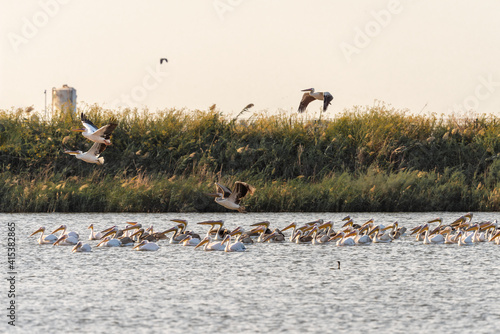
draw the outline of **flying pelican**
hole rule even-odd
[[[103,165],[104,163],[104,158],[98,156],[106,149],[106,145],[101,143],[94,143],[92,147],[86,152],[85,152],[78,150],[74,151],[68,150],[64,150],[64,154],[65,153],[72,155],[73,155],[78,159],[82,160],[88,163],[94,163],[99,165]]]
[[[143,240],[137,245],[132,248],[138,251],[156,251],[160,248],[159,247],[156,243],[152,242],[148,242],[147,240]]]
[[[91,248],[89,244],[85,243],[84,245],[80,240],[72,249],[72,252],[91,252]]]
[[[168,59],[166,58],[161,58],[160,60],[160,64],[164,63],[163,62],[163,61],[168,62]]]
[[[208,194],[215,197],[215,202],[223,206],[228,209],[232,210],[236,210],[240,212],[245,213],[246,212],[244,206],[240,205],[240,201],[248,194],[252,195],[256,189],[254,187],[244,182],[236,181],[234,187],[232,191],[226,187],[218,183],[215,183],[217,190],[217,194]]]
[[[98,129],[82,112],[81,114],[81,121],[84,127],[77,129],[72,130],[76,132],[81,132],[84,137],[96,143],[107,145],[112,145],[110,140],[111,134],[117,126],[117,123],[110,123]]]
[[[44,235],[45,231],[45,227],[42,226],[30,235],[30,237],[38,233],[41,233],[40,238],[39,236],[38,242],[40,245],[45,244],[53,244],[58,238],[55,234]]]
[[[323,102],[323,112],[326,112],[327,109],[333,99],[333,96],[328,92],[315,92],[314,88],[310,88],[308,89],[301,90],[306,93],[304,93],[298,109],[300,113],[304,112],[309,103],[315,100],[322,100]]]

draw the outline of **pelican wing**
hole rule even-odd
[[[303,112],[306,110],[307,105],[311,102],[315,100],[316,99],[312,96],[311,96],[309,92],[305,92],[307,93],[304,93],[298,109],[298,112],[302,113]]]
[[[117,124],[115,123],[110,123],[100,128],[96,131],[95,132],[96,135],[103,137],[106,139],[109,139],[111,135],[111,134],[117,126]]]
[[[238,181],[235,184],[233,191],[231,195],[234,199],[236,204],[239,204],[240,200],[246,196],[248,194],[252,195],[254,193],[255,189],[254,187],[244,182]]]
[[[92,133],[98,130],[98,128],[83,114],[85,113],[81,113],[81,120],[84,127],[91,133]]]
[[[92,147],[90,148],[88,152],[93,155],[95,156],[99,156],[106,148],[106,145],[101,143],[94,143]]]
[[[323,106],[323,112],[326,112],[329,104],[330,106],[332,99],[333,101],[333,96],[328,92],[324,92],[323,95],[323,101],[324,99]]]
[[[231,190],[230,190],[226,187],[218,183],[215,183],[215,184],[217,188],[217,192],[223,194],[223,198],[227,198],[228,197],[232,194]]]

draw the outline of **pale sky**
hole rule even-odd
[[[34,106],[38,110],[44,109],[44,90],[48,91],[47,102],[51,103],[51,89],[66,84],[77,89],[77,103],[97,104],[107,107],[147,107],[151,110],[169,108],[206,109],[215,102],[223,113],[236,113],[249,103],[254,103],[257,110],[296,112],[303,89],[313,87],[318,91],[328,91],[335,97],[327,113],[332,115],[357,105],[372,105],[377,99],[398,108],[407,108],[413,113],[463,113],[468,109],[500,116],[500,2],[495,0],[480,1],[454,0],[320,1],[270,0],[174,0],[155,1],[133,0],[112,1],[92,0],[54,0],[22,1],[0,0],[1,53],[0,70],[0,109]],[[320,110],[321,102],[312,102],[308,109],[313,112]],[[169,63],[160,65],[160,58],[167,58]]]

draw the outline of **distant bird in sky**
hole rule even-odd
[[[333,96],[328,92],[315,92],[314,88],[311,88],[302,90],[304,93],[298,109],[299,112],[301,113],[305,111],[309,103],[315,100],[323,100],[323,112],[325,112],[333,99]]]
[[[167,58],[161,58],[160,60],[160,64],[164,63],[163,62],[163,61],[168,62]]]
[[[84,127],[78,129],[74,129],[72,131],[81,132],[84,137],[92,141],[97,143],[101,143],[107,145],[111,145],[110,137],[112,133],[117,126],[117,123],[110,123],[98,129],[82,112],[81,114],[81,121]]]
[[[236,181],[234,187],[232,191],[223,185],[215,182],[217,193],[208,195],[215,197],[215,202],[223,206],[228,209],[232,210],[236,210],[240,212],[245,213],[245,208],[240,203],[243,198],[248,194],[252,195],[256,189],[254,187],[244,182]]]
[[[104,158],[98,156],[108,147],[104,144],[95,142],[93,145],[87,152],[83,152],[79,150],[75,151],[65,150],[64,153],[68,154],[73,155],[78,159],[82,160],[89,163],[94,163],[100,165],[104,164]]]

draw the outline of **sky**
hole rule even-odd
[[[36,110],[44,110],[46,89],[47,105],[51,105],[51,89],[66,84],[76,89],[78,106],[97,104],[106,108],[127,107],[153,110],[170,108],[207,109],[214,104],[224,113],[237,113],[249,103],[255,104],[254,110],[296,112],[304,89],[313,87],[318,91],[328,91],[335,97],[327,113],[331,116],[356,106],[370,106],[380,101],[399,109],[406,109],[415,114],[452,114],[482,113],[500,116],[500,2],[493,0],[371,0],[367,1],[315,0],[307,1],[285,0],[149,0],[96,1],[58,0],[20,1],[0,0],[0,109],[34,106]],[[322,103],[315,101],[308,106],[309,112],[319,112]],[[167,58],[169,63],[160,64],[160,58]]]

